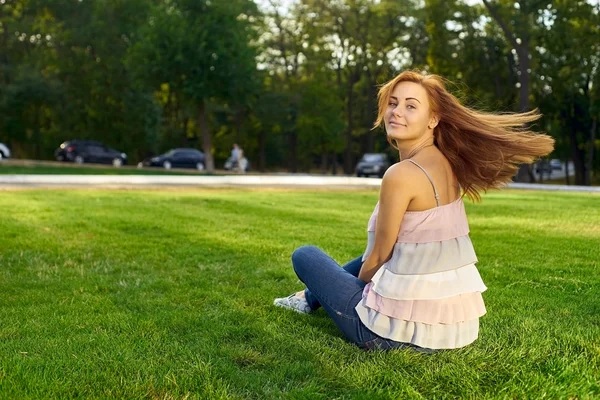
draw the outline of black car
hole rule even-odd
[[[193,148],[177,148],[171,150],[164,154],[154,157],[145,159],[137,166],[142,167],[161,167],[166,169],[177,168],[194,168],[200,171],[205,170],[205,156],[203,152]]]
[[[535,172],[539,174],[542,173],[548,173],[548,175],[551,175],[553,171],[561,171],[563,168],[562,162],[558,159],[553,159],[549,160],[542,159],[535,164]]]
[[[79,164],[88,163],[111,164],[117,168],[127,163],[127,155],[105,145],[100,142],[92,140],[72,140],[63,142],[55,152],[55,157],[57,161],[73,162]]]
[[[390,163],[388,155],[384,153],[366,153],[362,157],[357,164],[356,169],[356,175],[359,177],[374,175],[381,177],[383,176],[386,170],[390,167]]]

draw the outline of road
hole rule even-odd
[[[265,174],[229,174],[225,171],[212,175],[201,174],[194,170],[181,170],[189,173],[178,175],[168,175],[164,174],[152,175],[135,174],[95,175],[64,174],[58,175],[48,174],[44,175],[32,174],[0,174],[0,189],[27,188],[108,188],[131,189],[178,187],[243,187],[288,188],[341,189],[378,189],[381,183],[381,179],[375,178],[360,178],[352,176],[338,176],[311,174],[291,174],[287,173]],[[517,189],[561,191],[594,192],[600,193],[600,187],[509,183],[507,187]],[[29,165],[64,166],[64,163],[15,160],[11,160],[10,165]],[[564,178],[564,171],[554,171],[551,178],[556,179]],[[124,169],[136,170],[135,167],[120,167]]]

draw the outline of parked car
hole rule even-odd
[[[88,163],[111,164],[117,168],[127,163],[127,155],[105,145],[100,142],[92,140],[72,140],[63,142],[55,152],[55,157],[57,161],[73,162],[79,164]]]
[[[385,153],[365,153],[362,157],[357,164],[356,169],[356,175],[359,177],[374,175],[381,177],[383,176],[386,170],[390,167],[390,163],[388,155]]]
[[[559,171],[563,169],[563,163],[558,159],[553,159],[549,160],[539,160],[535,165],[535,172],[539,174],[543,172],[551,175],[553,171]]]
[[[552,173],[552,169],[549,163],[544,161],[538,161],[538,162],[534,164],[536,174],[540,174],[541,173],[550,174]]]
[[[175,148],[159,156],[148,158],[139,163],[137,167],[161,167],[166,169],[177,168],[194,168],[200,171],[205,170],[205,156],[203,152],[193,148]]]
[[[550,162],[551,168],[554,170],[562,170],[563,166],[561,160],[559,159],[551,159]]]
[[[11,157],[11,153],[9,149],[5,144],[1,143],[0,144],[0,160],[5,159],[7,159]]]

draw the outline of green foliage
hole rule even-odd
[[[476,3],[463,1],[365,0],[297,0],[293,2],[236,0],[232,1],[184,0],[110,0],[102,1],[13,0],[0,3],[0,140],[9,144],[16,156],[50,159],[59,142],[72,138],[95,138],[128,153],[131,161],[178,146],[202,147],[221,164],[235,141],[240,143],[253,164],[260,169],[313,169],[318,165],[329,171],[342,161],[348,173],[361,153],[386,149],[385,135],[370,130],[377,110],[376,87],[403,69],[414,68],[438,73],[459,83],[451,88],[473,106],[491,111],[515,111],[524,106],[540,109],[545,119],[535,128],[549,132],[557,138],[555,157],[576,162],[577,182],[587,182],[591,173],[600,169],[597,124],[600,108],[600,47],[598,43],[600,14],[596,4],[571,0],[522,2],[499,0]]]
[[[299,135],[299,144],[301,148],[310,149],[310,153],[306,152],[307,156],[326,156],[331,153],[339,153],[343,148],[343,142],[340,138],[345,126],[340,113],[343,107],[335,91],[335,86],[324,80],[316,77],[312,80],[303,82],[300,91],[302,102],[297,123]],[[314,162],[309,158],[306,162],[308,170]]]
[[[255,11],[250,5],[255,5],[245,0],[220,2],[181,0],[161,3],[152,10],[146,24],[141,26],[139,32],[140,39],[131,49],[128,60],[128,65],[142,85],[156,90],[166,84],[178,103],[179,107],[184,110],[192,110],[193,115],[197,115],[197,127],[203,140],[204,149],[209,158],[207,162],[208,169],[212,170],[212,149],[211,134],[206,123],[206,103],[214,99],[224,103],[247,104],[256,90],[256,79],[255,48],[249,44],[254,32],[247,22]],[[182,134],[187,137],[187,129]]]
[[[600,35],[600,9],[595,9],[593,5],[586,2],[559,1],[547,10],[549,20],[553,21],[552,26],[541,39],[541,66],[537,82],[539,102],[551,120],[548,124],[553,128],[560,145],[559,152],[571,155],[577,165],[575,183],[580,184],[589,184],[590,174],[598,165],[598,144],[594,142],[593,136],[598,137],[597,129],[593,132],[593,120],[600,116],[600,71],[599,67],[600,53],[600,44],[596,38]],[[595,148],[596,160],[589,160],[590,146]]]

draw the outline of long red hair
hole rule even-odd
[[[521,113],[511,113],[497,114],[477,111],[462,105],[458,99],[448,91],[443,78],[437,75],[426,75],[413,71],[404,71],[381,87],[378,94],[379,109],[375,127],[384,126],[383,118],[391,95],[396,85],[401,82],[412,82],[420,84],[427,92],[432,113],[440,119],[434,131],[434,142],[450,163],[464,194],[472,200],[480,200],[480,191],[484,192],[491,188],[499,188],[511,180],[521,164],[528,164],[540,157],[549,154],[554,149],[554,139],[548,135],[531,131],[525,126],[541,117],[537,110]]]

